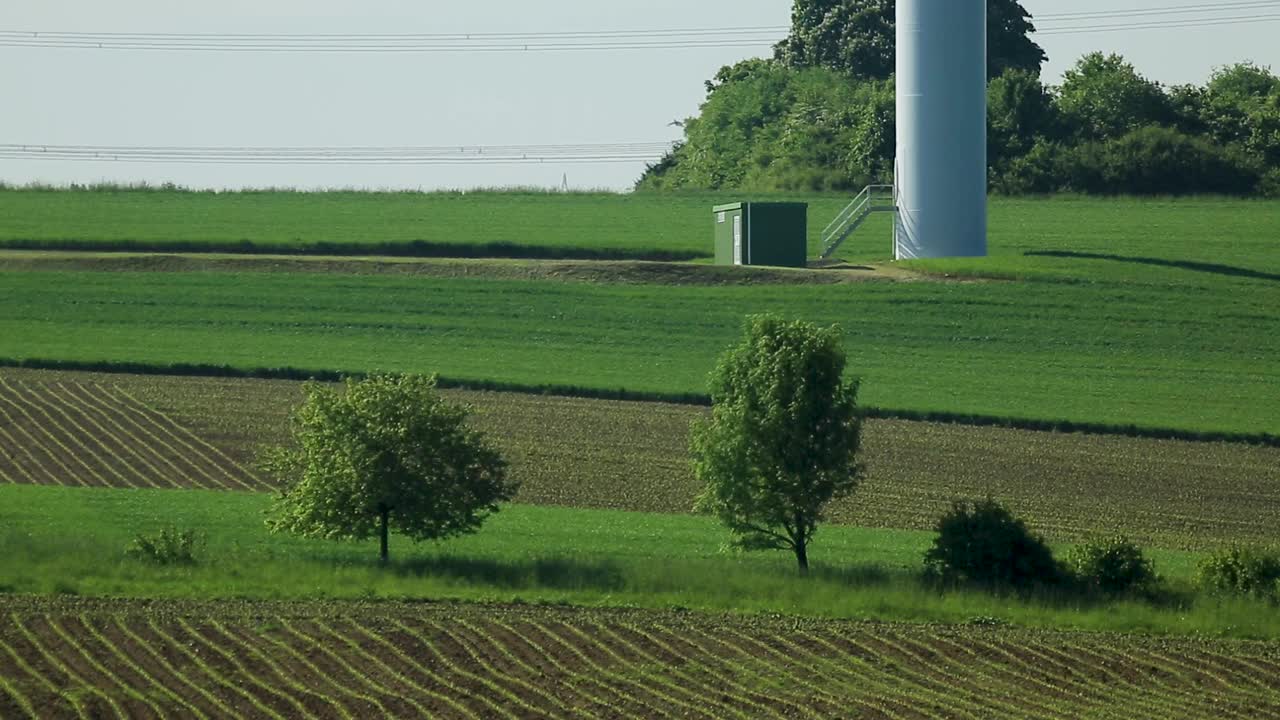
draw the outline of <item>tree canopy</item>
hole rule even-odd
[[[802,572],[807,572],[809,545],[829,503],[854,492],[862,472],[858,460],[862,423],[856,403],[857,385],[843,378],[846,361],[837,327],[822,328],[800,321],[786,321],[769,315],[748,317],[744,339],[722,357],[711,379],[712,412],[709,419],[695,423],[691,438],[695,475],[705,488],[695,504],[699,511],[717,515],[732,534],[734,544],[749,550],[784,549],[793,551]]]
[[[466,426],[467,408],[446,402],[435,390],[436,379],[415,375],[376,375],[360,381],[348,380],[343,391],[316,382],[306,384],[306,400],[293,416],[294,445],[267,450],[262,465],[280,481],[280,490],[266,523],[274,531],[285,531],[308,537],[362,540],[380,536],[382,561],[388,558],[388,536],[392,530],[418,541],[440,539],[476,531],[501,502],[513,498],[517,486],[506,477],[506,463],[482,435]]]
[[[893,74],[895,67],[895,0],[796,0],[793,6],[791,33],[775,47],[775,58],[793,68],[823,67],[861,79],[886,80]],[[1010,69],[1020,69],[1039,75],[1043,62],[1048,59],[1042,48],[1029,38],[1035,29],[1031,22],[1031,15],[1018,0],[988,0],[988,77],[996,77]]]

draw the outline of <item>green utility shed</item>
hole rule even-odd
[[[713,208],[715,224],[715,259],[717,265],[748,265],[804,268],[807,264],[807,203],[743,202],[717,206]]]

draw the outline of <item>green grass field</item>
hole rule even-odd
[[[1280,204],[1219,199],[1151,200],[993,200],[990,259],[907,263],[918,272],[989,281],[740,285],[648,282],[541,272],[522,280],[515,265],[473,277],[451,260],[450,277],[250,272],[228,260],[222,272],[57,272],[9,267],[0,299],[0,357],[66,360],[229,364],[240,368],[286,366],[340,371],[393,370],[435,371],[459,379],[682,393],[704,391],[706,374],[748,313],[768,311],[844,326],[852,373],[864,379],[863,401],[883,408],[1234,433],[1280,433],[1280,370],[1274,360],[1280,350]],[[403,194],[208,193],[0,191],[0,241],[77,239],[116,244],[143,241],[291,243],[406,242],[428,233],[431,242],[503,242],[597,248],[669,250],[709,247],[711,195]],[[885,259],[887,224],[857,234],[845,253],[852,260]],[[840,205],[837,197],[812,198],[811,233]]]
[[[529,249],[532,256],[594,254],[639,257],[661,255],[710,256],[711,207],[742,197],[712,193],[670,195],[562,194],[533,192],[403,193],[332,192],[328,193],[255,192],[235,193],[140,191],[46,191],[0,190],[0,246],[57,247],[70,244],[99,248],[122,243],[138,248],[161,246],[194,250],[213,247],[281,251],[325,244],[354,252],[363,247],[425,243],[433,246],[474,247],[478,254],[511,254],[511,249],[493,250],[493,245],[511,245]],[[793,198],[811,203],[810,238],[815,247],[822,229],[849,200],[839,196]]]
[[[741,556],[723,553],[724,531],[710,518],[515,505],[505,508],[475,536],[419,546],[393,537],[393,566],[380,568],[373,543],[334,543],[268,535],[261,520],[270,495],[200,491],[121,490],[0,486],[0,584],[6,592],[128,597],[228,599],[413,599],[545,602],[595,606],[681,607],[714,611],[783,613],[800,616],[961,623],[975,617],[994,617],[1017,625],[1262,638],[1280,638],[1280,617],[1266,603],[1201,597],[1186,591],[1198,554],[1153,550],[1158,567],[1185,595],[1165,605],[1137,601],[1095,602],[1072,597],[1013,598],[966,590],[940,594],[917,583],[921,554],[931,541],[929,533],[835,527],[823,529],[814,547],[815,573],[808,581],[797,581],[792,559],[781,553]],[[169,523],[207,533],[206,562],[192,568],[157,567],[125,557],[124,549],[138,532],[153,532]]]
[[[767,311],[845,325],[851,372],[864,380],[864,402],[892,409],[1234,433],[1280,433],[1280,372],[1274,360],[1280,352],[1280,212],[1275,202],[1220,200],[996,200],[991,203],[991,258],[905,264],[922,272],[990,282],[915,282],[714,284],[639,282],[532,273],[523,280],[511,264],[495,277],[400,277],[373,275],[236,272],[154,273],[37,272],[30,269],[1,273],[0,357],[158,364],[198,363],[336,370],[422,370],[460,379],[669,392],[701,392],[713,359],[737,336],[743,315]],[[704,195],[530,195],[526,193],[334,193],[50,192],[0,191],[0,246],[7,240],[179,241],[324,242],[402,242],[432,231],[430,242],[498,242],[666,250],[709,246],[709,205],[723,197]],[[886,226],[855,235],[845,255],[852,260],[884,258]],[[814,233],[838,200],[818,197],[810,229]]]
[[[269,192],[232,193],[110,190],[58,191],[0,189],[0,247],[22,244],[56,247],[65,242],[90,243],[97,247],[179,244],[231,247],[245,242],[259,250],[297,248],[325,243],[342,246],[425,243],[481,246],[502,243],[531,247],[631,251],[633,255],[665,251],[711,255],[712,206],[724,202],[755,199],[809,202],[809,255],[819,254],[821,231],[851,198],[841,195],[786,195],[751,197],[730,193],[617,194],[490,192],[453,193]],[[991,247],[1003,272],[1031,274],[1053,267],[1078,276],[1078,267],[1039,259],[1020,261],[1022,253],[1054,250],[1220,264],[1276,274],[1280,270],[1271,242],[1280,234],[1280,203],[1219,198],[1161,199],[1096,199],[1066,197],[1051,199],[993,198],[990,208]],[[840,255],[855,260],[886,260],[891,252],[889,221],[880,215],[850,239]],[[1121,269],[1118,275],[1141,275],[1142,268]],[[1089,272],[1109,274],[1102,263]],[[989,272],[987,263],[969,268]]]
[[[1279,433],[1280,284],[1191,273],[1179,284],[1151,280],[1064,282],[873,282],[825,286],[669,286],[311,274],[18,272],[0,274],[7,292],[0,299],[0,357],[90,361],[226,364],[242,368],[285,367],[349,371],[388,370],[438,372],[451,378],[671,392],[701,392],[718,354],[738,337],[745,314],[768,311],[844,327],[851,373],[863,379],[862,401],[877,407],[1239,433]],[[1079,261],[1083,277],[1092,261]]]

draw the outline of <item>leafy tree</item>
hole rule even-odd
[[[1029,38],[1036,30],[1032,22],[1032,16],[1018,0],[988,0],[988,79],[996,78],[1011,70],[1020,70],[1039,77],[1043,64],[1048,58],[1042,47]]]
[[[865,79],[888,79],[895,70],[895,0],[795,0],[792,13],[792,29],[790,35],[775,47],[775,58],[792,67],[824,67]],[[1035,31],[1030,15],[1018,0],[988,0],[988,78],[996,77],[1010,69],[1023,69],[1038,76],[1046,56],[1042,48],[1028,37]]]
[[[1064,74],[1064,82],[1059,91],[1058,103],[1065,121],[1080,141],[1115,139],[1144,126],[1164,124],[1174,118],[1171,103],[1159,85],[1140,75],[1132,65],[1116,54],[1106,55],[1096,52],[1085,56],[1071,69]]]
[[[994,168],[1003,169],[1015,158],[1023,156],[1041,139],[1056,138],[1059,122],[1053,96],[1036,75],[1027,70],[1010,69],[990,82],[988,88],[988,142],[989,164]]]
[[[775,57],[793,68],[823,67],[867,79],[887,79],[893,74],[895,66],[895,12],[893,0],[796,0],[792,12],[792,30],[788,37],[775,47]]]
[[[1247,62],[1217,69],[1205,87],[1201,116],[1209,131],[1220,144],[1238,144],[1251,154],[1258,157],[1271,167],[1280,166],[1280,79],[1268,69]]]
[[[776,66],[775,61],[764,58],[751,58],[731,65],[723,66],[712,79],[704,83],[708,95],[712,94],[719,88],[725,85],[750,79],[773,71]]]
[[[1138,546],[1123,536],[1113,536],[1087,542],[1073,549],[1068,555],[1067,562],[1079,582],[1094,590],[1113,595],[1152,588],[1159,580],[1154,565]]]
[[[691,442],[695,475],[705,488],[695,504],[698,511],[717,515],[732,534],[734,544],[747,550],[788,549],[794,552],[802,575],[808,571],[808,549],[828,504],[855,491],[862,470],[856,459],[860,443],[861,421],[856,402],[857,384],[843,379],[845,360],[838,327],[821,328],[801,321],[788,322],[770,315],[748,317],[744,339],[721,358],[711,381],[713,408],[709,419],[694,423]]]
[[[263,458],[263,466],[280,480],[281,489],[266,522],[273,532],[287,531],[308,537],[361,540],[380,536],[382,562],[388,560],[388,537],[392,529],[417,541],[444,538],[474,532],[501,502],[512,499],[517,486],[507,479],[505,462],[480,434],[465,425],[467,409],[447,402],[437,394],[435,378],[412,375],[376,375],[361,381],[347,380],[345,393],[315,382],[306,384],[306,400],[293,417],[294,446],[270,449]]]
[[[658,164],[650,166],[637,184],[638,189],[733,188],[764,191],[783,190],[849,190],[891,178],[894,143],[894,94],[891,82],[862,81],[822,68],[795,70],[774,62],[762,63],[724,74],[703,104],[700,115],[684,122],[686,142]]]

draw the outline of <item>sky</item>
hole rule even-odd
[[[695,114],[704,96],[703,82],[725,64],[771,52],[765,46],[548,52],[373,54],[247,53],[23,47],[0,47],[0,144],[56,145],[266,147],[535,145],[671,141],[681,136],[671,122]],[[609,0],[492,0],[466,3],[416,0],[222,0],[214,4],[161,0],[44,0],[7,3],[0,15],[0,31],[265,34],[555,32],[789,25],[788,0],[647,0],[638,3]],[[627,189],[642,172],[644,160],[615,163],[457,164],[443,166],[174,164],[0,159],[0,180],[9,183],[169,182],[199,188],[285,187],[427,189],[524,186]],[[1259,20],[1213,27],[1046,35],[1035,38],[1051,56],[1044,77],[1052,84],[1084,53],[1094,50],[1122,53],[1148,77],[1167,84],[1202,83],[1215,67],[1246,60],[1280,69],[1280,22]],[[1215,7],[1202,0],[1023,0],[1031,14],[1116,12],[1188,6]],[[1260,10],[1213,10],[1209,15],[1245,17],[1280,16],[1280,2]]]

